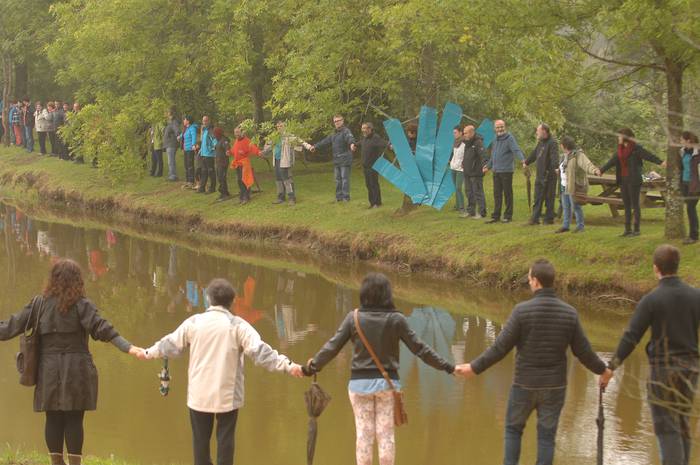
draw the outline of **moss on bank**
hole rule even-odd
[[[368,210],[361,169],[353,169],[351,194],[353,201],[346,204],[333,204],[334,184],[331,167],[327,164],[297,165],[294,178],[298,197],[297,206],[271,204],[275,197],[274,176],[262,162],[256,165],[258,180],[264,192],[254,195],[251,204],[240,206],[235,200],[216,204],[213,197],[181,190],[181,183],[170,183],[161,178],[143,178],[113,186],[88,165],[77,165],[11,148],[1,148],[0,153],[0,193],[21,202],[37,204],[59,204],[78,211],[110,216],[147,225],[161,225],[226,241],[251,240],[300,250],[309,255],[335,259],[336,266],[341,267],[350,261],[363,261],[388,266],[402,272],[425,272],[471,284],[512,288],[520,286],[531,260],[544,256],[553,260],[559,271],[560,286],[570,292],[587,295],[615,293],[635,298],[654,285],[649,262],[653,249],[663,241],[663,210],[643,210],[642,237],[624,239],[618,237],[622,227],[621,220],[612,218],[606,206],[585,206],[587,230],[582,234],[552,234],[558,226],[525,226],[528,216],[524,177],[515,173],[515,215],[513,224],[488,225],[481,221],[459,218],[450,204],[441,212],[422,206],[404,217],[394,215],[395,208],[401,204],[402,196],[393,186],[383,183],[384,208]],[[700,255],[695,246],[685,247],[681,273],[694,283],[699,284]],[[485,186],[490,200],[491,178],[487,176]],[[182,171],[182,159],[178,155],[178,170]],[[228,185],[235,190],[232,173]]]

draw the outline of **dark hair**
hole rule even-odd
[[[213,131],[213,134],[216,139],[219,140],[223,137],[224,133],[223,129],[220,127],[215,127]]]
[[[699,142],[698,136],[694,133],[690,131],[683,131],[681,135],[682,139],[689,141],[694,144],[698,144]]]
[[[623,142],[634,142],[635,136],[634,132],[629,128],[623,128],[619,130],[618,129],[617,134],[623,137]]]
[[[548,136],[551,136],[551,128],[545,123],[540,123],[540,125],[538,126],[542,127],[543,130],[545,130]]]
[[[570,151],[575,149],[576,148],[576,144],[574,140],[571,136],[566,135],[561,138],[560,143],[565,149],[570,150]]]
[[[667,244],[663,244],[656,248],[653,255],[653,263],[658,269],[663,276],[673,275],[677,273],[680,261],[680,253],[677,247]]]
[[[458,125],[453,128],[453,131],[455,131],[455,130],[460,132],[461,133],[463,129],[460,125]]]
[[[48,281],[42,294],[46,297],[55,297],[58,301],[57,309],[64,314],[80,299],[84,297],[84,283],[80,266],[72,260],[68,259],[61,259],[53,265],[50,271]]]
[[[234,301],[235,295],[235,291],[232,285],[227,280],[220,278],[216,278],[211,281],[207,287],[206,291],[211,305],[214,306],[221,306],[228,309]]]
[[[536,278],[539,282],[544,288],[549,288],[553,287],[555,278],[555,271],[554,267],[551,262],[545,259],[538,259],[531,265],[530,272],[531,277]]]
[[[368,273],[363,280],[360,291],[360,300],[362,307],[367,308],[393,309],[395,308],[392,297],[391,283],[387,277],[381,273]]]
[[[365,122],[361,124],[364,126],[367,126],[369,129],[374,130],[374,126],[373,123],[369,122]]]
[[[414,123],[409,123],[406,127],[406,132],[412,132],[417,133],[418,126]]]

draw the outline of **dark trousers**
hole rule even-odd
[[[237,180],[239,188],[239,197],[241,201],[246,201],[250,200],[251,196],[250,188],[247,187],[243,181],[243,168],[244,167],[240,166],[236,168],[237,176]]]
[[[57,136],[55,131],[51,131],[47,132],[51,146],[51,152],[49,152],[53,155],[58,155],[60,152],[60,148],[58,147]]]
[[[202,168],[200,180],[199,191],[204,192],[208,181],[210,182],[210,186],[208,190],[209,193],[213,193],[216,189],[216,182],[215,161],[215,157],[208,157],[202,156],[201,159]]]
[[[542,212],[543,205],[545,207],[544,222],[549,223],[553,223],[554,219],[554,214],[557,178],[553,179],[536,180],[535,185],[535,196],[534,203],[532,207],[532,215],[531,220],[534,222],[539,222]]]
[[[486,211],[485,196],[483,186],[483,176],[467,176],[465,178],[466,192],[468,201],[467,208],[467,213],[470,215],[474,215],[478,209],[479,214],[483,217],[486,216]]]
[[[191,150],[184,152],[184,160],[185,170],[186,182],[193,184],[195,181],[195,168],[194,164],[195,156],[195,152]]]
[[[194,465],[212,465],[210,450],[210,442],[215,419],[216,421],[217,457],[217,465],[233,465],[235,442],[235,431],[238,413],[238,409],[230,412],[216,414],[200,412],[190,409],[190,417],[193,437]]]
[[[44,156],[47,152],[46,147],[47,132],[38,132],[38,137],[40,149],[40,153]]]
[[[700,194],[689,194],[689,183],[683,182],[681,185],[682,195],[685,197],[696,197],[691,199],[688,198],[685,200],[686,204],[686,209],[689,225],[689,238],[697,240],[699,239],[699,223],[697,210],[697,206],[700,198]]]
[[[219,185],[219,192],[222,197],[226,197],[230,196],[228,188],[227,178],[228,166],[228,157],[224,157],[223,159],[216,161],[216,174]]]
[[[368,198],[370,206],[380,206],[382,203],[381,198],[381,194],[379,182],[378,173],[370,167],[364,167],[364,173],[365,181],[368,193]]]
[[[505,435],[505,450],[504,465],[518,465],[520,456],[522,435],[528,419],[533,411],[537,411],[537,465],[551,465],[553,461],[557,429],[561,410],[564,404],[566,392],[566,388],[550,389],[526,389],[519,386],[513,385],[510,392],[506,416]]]
[[[621,177],[621,192],[625,213],[625,231],[631,231],[632,219],[634,219],[634,231],[639,232],[641,215],[640,210],[640,197],[641,185],[639,182],[635,182],[628,177]]]
[[[647,392],[653,421],[654,429],[658,442],[662,465],[689,465],[690,451],[692,439],[689,419],[693,407],[694,395],[698,385],[698,372],[697,365],[693,368],[671,367],[661,367],[652,365],[650,379],[647,385]]]
[[[151,167],[150,174],[151,176],[162,177],[163,173],[163,149],[152,149],[151,156]]]
[[[84,411],[46,411],[45,435],[45,439],[47,447],[50,453],[62,454],[64,442],[68,453],[74,455],[81,455],[84,438],[84,431],[83,427]]]
[[[499,173],[493,172],[494,209],[492,217],[497,220],[501,218],[501,212],[503,197],[505,197],[505,203],[506,207],[503,216],[504,219],[512,220],[513,212],[513,189],[512,187],[513,173]]]

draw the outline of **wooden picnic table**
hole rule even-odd
[[[592,205],[601,205],[605,204],[609,206],[613,217],[619,216],[619,210],[624,208],[619,186],[616,183],[616,179],[615,175],[605,174],[601,176],[588,176],[588,181],[591,186],[601,186],[603,191],[596,195],[589,191],[589,195],[578,197],[583,201]],[[666,182],[665,177],[655,180],[643,181],[640,193],[640,208],[665,208]]]

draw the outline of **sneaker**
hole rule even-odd
[[[296,203],[295,199],[289,199],[288,202],[288,204],[292,206],[296,205]]]
[[[575,233],[582,233],[584,230],[584,228],[577,228],[572,232]]]
[[[500,221],[496,218],[491,218],[484,223],[487,224],[494,224],[499,222]]]
[[[631,236],[635,237],[640,236],[640,231],[634,231],[630,233],[630,237]]]
[[[279,199],[276,199],[276,200],[272,202],[272,204],[276,204],[275,205],[284,203],[284,201],[285,200],[277,198]]]
[[[693,244],[699,241],[698,240],[688,237],[689,238],[685,238],[682,242],[684,245],[688,245]]]
[[[181,186],[182,191],[183,190],[188,190],[192,188],[192,184],[190,183],[186,183]]]
[[[483,217],[483,216],[479,214],[475,214],[475,215],[470,218],[472,219],[476,219],[474,220],[482,219]]]
[[[508,218],[505,218],[500,221],[503,223],[510,223],[512,220]]]
[[[557,230],[554,232],[558,234],[561,233],[569,232],[569,228],[566,228],[562,227]]]
[[[465,212],[459,215],[462,218],[470,218],[474,216],[474,215],[467,212]]]

